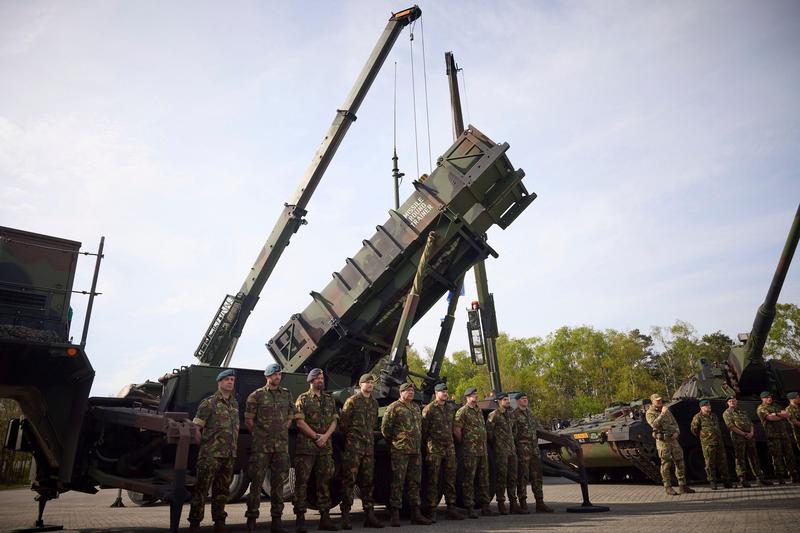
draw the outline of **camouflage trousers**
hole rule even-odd
[[[212,492],[212,501],[211,508],[213,521],[224,520],[227,515],[224,509],[228,496],[233,473],[235,458],[224,458],[200,456],[197,463],[196,469],[197,479],[191,499],[190,511],[187,519],[191,522],[201,522],[204,516],[205,500],[210,487]]]
[[[768,448],[772,462],[775,475],[777,476],[784,477],[788,475],[797,476],[797,472],[794,455],[791,443],[787,435],[782,435],[779,437],[768,437],[767,442]]]
[[[491,500],[489,489],[488,455],[464,455],[463,459],[464,477],[462,490],[464,505],[467,509],[472,508],[476,502],[480,505],[488,504]]]
[[[515,454],[509,454],[505,455],[495,455],[495,473],[496,471],[494,491],[498,503],[502,503],[506,500],[505,496],[506,492],[511,503],[517,503],[517,498],[516,494],[517,486],[517,474],[518,462]]]
[[[308,505],[308,499],[307,495],[308,484],[313,471],[315,475],[317,503],[317,507],[320,512],[330,511],[331,506],[330,481],[334,474],[335,467],[332,455],[312,455],[300,454],[295,456],[294,462],[296,478],[294,501],[294,514],[306,513]]]
[[[250,481],[250,486],[247,498],[247,510],[245,514],[247,518],[254,517],[258,519],[262,485],[267,473],[269,471],[271,512],[271,516],[281,516],[284,508],[283,489],[289,468],[289,452],[271,452],[269,453],[254,453],[250,455],[248,474]]]
[[[527,488],[530,482],[535,499],[543,499],[542,478],[542,468],[541,457],[538,452],[523,452],[518,455],[517,485],[517,495],[520,501],[527,501]]]
[[[675,469],[675,474],[678,481],[679,485],[686,485],[685,467],[683,453],[681,446],[677,441],[670,441],[656,440],[656,446],[661,464],[661,474],[663,483],[666,488],[672,486],[672,470]]]
[[[729,477],[727,461],[727,457],[724,446],[721,444],[713,443],[715,444],[703,444],[702,449],[705,465],[705,469],[708,481],[713,482],[728,481]]]
[[[440,501],[439,486],[440,474],[442,477],[443,482],[442,490],[447,505],[456,505],[456,498],[455,481],[457,473],[457,466],[455,448],[451,448],[444,454],[434,454],[430,453],[425,457],[426,477],[426,505],[431,508],[435,508]]]
[[[764,475],[760,465],[755,441],[752,439],[745,439],[731,432],[731,439],[734,447],[736,470],[737,477],[746,479],[748,460],[754,476],[758,479],[762,479]]]
[[[398,509],[402,507],[403,493],[404,486],[406,487],[407,495],[407,503],[412,506],[420,505],[421,460],[420,453],[410,454],[406,454],[391,450],[391,461],[392,477],[391,484],[390,507]]]
[[[800,449],[800,428],[794,427],[793,426],[792,430],[794,437],[795,444],[797,447],[799,451]]]
[[[342,511],[350,511],[354,500],[354,489],[357,483],[360,491],[363,509],[368,510],[374,507],[373,493],[374,473],[374,455],[371,449],[368,451],[351,447],[344,450],[342,461],[342,499],[340,507]]]

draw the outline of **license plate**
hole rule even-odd
[[[573,435],[574,440],[575,439],[588,439],[589,435],[586,433],[577,433]]]

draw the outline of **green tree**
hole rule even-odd
[[[797,305],[788,303],[777,303],[776,308],[776,315],[764,349],[764,358],[774,358],[786,361],[800,362],[800,309]]]

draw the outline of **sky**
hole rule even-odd
[[[763,301],[800,197],[800,4],[792,1],[556,2],[441,1],[420,3],[423,18],[400,36],[308,207],[307,222],[292,239],[247,324],[231,365],[258,369],[273,361],[263,345],[289,318],[310,304],[309,291],[322,289],[394,206],[391,171],[394,132],[402,172],[401,202],[412,192],[411,179],[429,169],[454,140],[443,52],[452,51],[460,67],[465,119],[497,142],[508,142],[510,162],[527,173],[523,183],[539,198],[507,229],[492,228],[487,238],[500,257],[487,261],[490,291],[494,293],[500,329],[514,337],[542,337],[562,326],[647,330],[685,319],[702,335],[719,330],[732,337],[750,329],[758,305]],[[92,394],[105,395],[196,361],[192,355],[225,294],[237,292],[285,203],[289,200],[391,14],[409,6],[395,2],[5,1],[0,5],[0,224],[81,241],[85,251],[95,251],[101,235],[107,240],[86,350],[96,371]],[[419,351],[435,346],[445,300],[414,326],[409,339]],[[470,275],[448,352],[467,348],[464,309],[476,295]],[[800,264],[790,270],[779,301],[800,304]],[[75,289],[90,288],[93,258],[81,258]],[[79,340],[87,301],[76,295],[72,334]]]

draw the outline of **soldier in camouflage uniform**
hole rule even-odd
[[[342,460],[343,469],[342,500],[340,507],[342,515],[342,529],[351,529],[350,512],[353,502],[355,485],[358,480],[365,517],[364,528],[382,528],[383,526],[374,513],[373,489],[374,471],[374,431],[378,418],[378,402],[371,396],[376,378],[370,374],[363,374],[359,380],[359,390],[345,401],[339,422],[340,431],[345,435],[345,447]]]
[[[466,517],[456,509],[456,498],[455,481],[457,473],[456,455],[453,437],[453,422],[455,410],[452,404],[448,402],[449,394],[446,383],[440,383],[435,386],[435,397],[422,411],[422,433],[426,446],[427,453],[424,460],[427,476],[425,516],[432,522],[436,521],[436,508],[439,502],[439,480],[441,474],[443,481],[443,491],[447,507],[446,516],[448,520],[462,520]]]
[[[296,401],[296,421],[299,432],[296,440],[294,465],[296,474],[294,509],[296,516],[296,531],[300,533],[306,532],[305,513],[307,509],[307,498],[308,482],[313,471],[315,473],[317,504],[321,516],[318,530],[337,531],[338,527],[331,520],[329,512],[331,505],[330,488],[329,484],[335,470],[331,437],[336,428],[338,416],[334,398],[324,391],[325,386],[323,370],[315,368],[308,373],[307,381],[310,385],[309,390],[299,395]]]
[[[651,397],[651,405],[645,414],[647,422],[653,430],[653,435],[656,440],[656,446],[661,464],[661,474],[666,493],[673,496],[678,495],[672,488],[671,478],[673,466],[678,480],[680,493],[688,494],[696,492],[687,485],[682,449],[678,441],[679,432],[679,426],[668,408],[664,403],[660,395],[654,393]]]
[[[786,395],[790,403],[786,410],[789,415],[788,419],[792,427],[793,434],[797,448],[800,450],[800,395],[796,392],[791,392]]]
[[[392,474],[390,504],[391,512],[391,527],[400,527],[399,514],[402,506],[403,488],[406,487],[408,502],[412,509],[411,524],[430,525],[430,521],[420,512],[421,453],[421,414],[419,406],[413,401],[415,392],[414,383],[406,382],[399,386],[400,399],[390,404],[384,415],[380,431],[390,445],[390,450]]]
[[[453,428],[455,437],[462,445],[462,458],[464,471],[463,490],[463,497],[465,506],[468,510],[468,518],[478,518],[475,508],[476,499],[481,508],[481,515],[486,516],[494,516],[498,514],[490,508],[490,504],[488,461],[485,423],[482,411],[477,403],[477,389],[471,386],[465,392],[466,404],[456,412]],[[478,479],[477,486],[475,482],[476,474]]]
[[[718,418],[712,411],[708,400],[703,399],[699,402],[700,410],[693,418],[690,425],[690,431],[700,439],[705,463],[706,474],[712,490],[718,490],[718,483],[722,482],[725,488],[734,488],[729,480],[726,455]]]
[[[509,512],[505,505],[505,495],[507,492],[511,514],[523,514],[517,500],[516,488],[517,482],[517,464],[516,449],[514,445],[513,422],[511,415],[510,400],[506,393],[496,393],[496,398],[498,402],[498,408],[489,414],[486,425],[487,429],[487,440],[493,446],[496,475],[494,491],[498,504],[499,513],[505,515]]]
[[[218,389],[213,395],[203,400],[198,407],[193,423],[200,429],[200,445],[196,470],[197,480],[192,496],[189,516],[190,532],[197,533],[204,514],[205,499],[210,485],[212,493],[212,503],[211,507],[215,533],[224,533],[227,514],[224,509],[227,500],[236,457],[239,426],[238,404],[234,395],[235,381],[235,373],[231,368],[220,372],[217,377]]]
[[[749,489],[750,485],[747,480],[747,465],[749,460],[750,466],[760,486],[772,485],[765,478],[760,465],[754,437],[754,427],[748,414],[742,410],[738,408],[738,400],[734,397],[727,398],[728,408],[723,414],[723,420],[729,431],[734,448],[736,463],[736,472],[742,486]]]
[[[514,438],[518,461],[517,484],[517,492],[521,514],[528,514],[527,497],[527,486],[530,481],[536,504],[535,508],[536,512],[550,513],[554,510],[546,505],[543,500],[541,453],[538,444],[538,425],[529,409],[529,400],[527,394],[523,392],[516,393],[517,406],[512,413],[512,417]]]
[[[266,385],[252,392],[247,398],[244,418],[245,424],[252,434],[252,440],[248,472],[250,483],[246,514],[248,531],[255,531],[259,511],[262,485],[268,471],[270,475],[271,531],[279,533],[285,531],[280,523],[284,506],[283,497],[283,485],[289,470],[288,430],[295,417],[294,403],[290,391],[280,386],[282,376],[280,364],[272,363],[265,370]]]
[[[792,482],[800,480],[797,473],[794,455],[788,433],[788,424],[789,413],[773,404],[773,399],[770,392],[766,391],[760,394],[762,403],[757,409],[757,413],[765,431],[768,446],[778,484],[785,484],[784,479],[787,474],[791,476]]]

